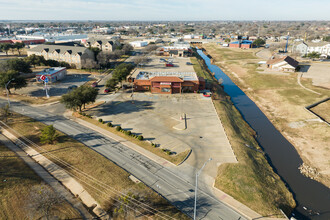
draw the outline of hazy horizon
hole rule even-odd
[[[330,5],[330,1],[326,0],[317,0],[313,1],[307,0],[279,0],[275,3],[265,0],[252,0],[248,2],[242,0],[238,0],[234,2],[226,1],[209,0],[203,1],[192,0],[188,1],[184,0],[169,0],[165,1],[145,0],[128,0],[124,2],[117,2],[113,0],[59,0],[55,2],[50,0],[0,0],[0,20],[29,20],[33,21],[37,20],[50,21],[116,21],[308,21],[312,20],[317,21],[326,21],[330,20],[330,15],[329,11]]]

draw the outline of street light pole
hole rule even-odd
[[[194,218],[192,219],[196,220],[196,211],[197,201],[197,197],[198,181],[198,177],[201,173],[203,169],[206,165],[208,162],[212,160],[212,158],[209,158],[203,165],[201,169],[196,173],[196,179],[195,190],[195,194],[194,209]]]
[[[8,89],[8,85],[9,85],[11,81],[15,80],[15,78],[14,78],[10,80],[5,84],[6,93],[7,93],[8,107],[10,107],[9,93]]]

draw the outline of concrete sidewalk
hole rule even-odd
[[[2,133],[3,135],[0,140],[1,141],[15,151],[19,152],[23,160],[27,160],[28,165],[49,184],[53,187],[53,186],[65,195],[72,200],[73,204],[77,204],[74,202],[74,198],[69,192],[63,193],[67,190],[58,182],[61,182],[66,188],[70,190],[72,194],[79,198],[87,207],[93,207],[93,211],[99,218],[104,219],[111,219],[108,215],[95,200],[83,187],[80,183],[79,183],[63,169],[45,157],[37,151],[28,146],[7,130],[2,127]],[[86,209],[81,209],[80,213],[88,219],[94,218],[88,213]],[[12,143],[13,141],[17,146]],[[27,154],[30,157],[26,157]],[[4,136],[8,138],[7,140]],[[71,195],[71,198],[68,196]]]
[[[8,138],[1,134],[0,135],[0,142],[1,142],[8,148],[14,152],[39,176],[48,184],[54,189],[54,191],[64,197],[80,214],[83,218],[84,219],[93,219],[93,217],[87,210],[80,201],[76,198],[57,180],[52,176],[40,165],[28,156],[27,155],[24,151],[12,143]]]

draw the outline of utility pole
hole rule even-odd
[[[206,165],[208,162],[212,160],[212,158],[209,158],[203,165],[201,169],[196,173],[196,181],[195,190],[195,194],[194,209],[194,218],[192,219],[196,220],[196,212],[197,200],[197,196],[198,182],[198,178],[201,173],[203,169]]]
[[[15,78],[14,78],[10,80],[5,84],[6,93],[7,93],[8,107],[10,107],[9,93],[8,89],[8,85],[9,85],[11,81],[15,80]]]

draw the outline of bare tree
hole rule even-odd
[[[53,191],[48,185],[44,184],[36,186],[35,186],[31,188],[29,196],[27,201],[26,202],[26,207],[29,214],[32,218],[33,219],[46,218],[47,220],[51,217],[56,215],[57,207],[58,206],[64,202],[64,198]]]
[[[147,63],[148,62],[148,58],[144,56],[136,56],[135,58],[134,56],[133,62],[138,66],[140,65],[141,66]]]
[[[96,68],[98,67],[97,63],[95,63],[97,62],[91,59],[85,59],[87,60],[83,60],[82,65],[83,68],[91,69]]]
[[[9,106],[7,103],[5,106],[0,109],[2,119],[6,122],[7,122],[9,115],[10,117],[10,111]]]

